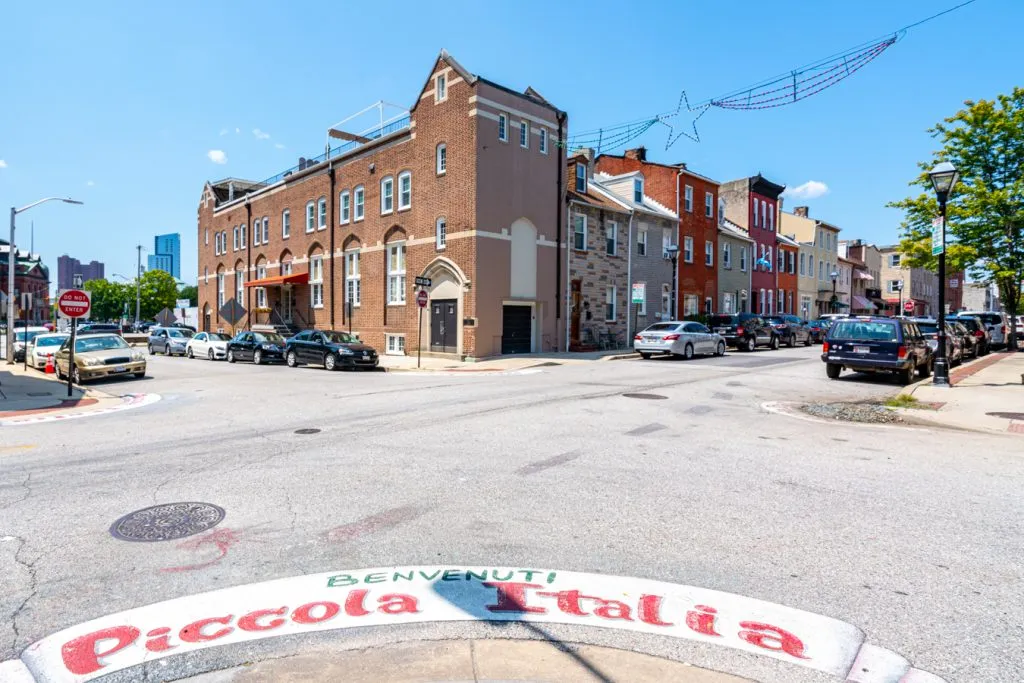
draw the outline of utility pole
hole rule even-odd
[[[136,285],[136,297],[135,320],[135,330],[138,331],[140,320],[141,296],[141,277],[142,273],[141,266],[141,256],[142,244],[137,244],[137,262]]]

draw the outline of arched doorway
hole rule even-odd
[[[202,326],[202,331],[203,331],[208,333],[212,331],[212,327],[211,312],[210,306],[207,302],[204,307]]]
[[[455,263],[444,257],[438,257],[423,270],[423,277],[430,278],[431,282],[428,292],[428,305],[426,309],[420,348],[434,353],[463,354],[463,294],[467,277]]]

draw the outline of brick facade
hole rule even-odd
[[[723,200],[726,218],[744,230],[754,242],[755,251],[752,260],[750,311],[768,314],[776,312],[775,300],[778,287],[776,271],[776,242],[775,233],[779,230],[778,199],[785,188],[758,175],[720,184],[719,195]],[[766,263],[758,265],[763,256]]]

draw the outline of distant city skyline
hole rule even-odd
[[[105,279],[105,263],[93,260],[86,264],[73,257],[66,254],[58,257],[57,280],[57,290],[73,288],[74,275],[81,274],[83,282],[96,279]]]
[[[147,270],[162,270],[169,273],[177,280],[181,280],[181,260],[180,233],[171,233],[155,236],[153,252],[147,258]]]

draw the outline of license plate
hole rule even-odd
[[[718,333],[723,334],[727,332],[728,330],[728,328],[721,327],[716,330]]]
[[[114,371],[115,372],[126,372],[127,370],[126,366],[115,366]]]
[[[870,353],[870,348],[865,346],[853,346],[853,352],[855,353],[862,354],[866,354]]]

